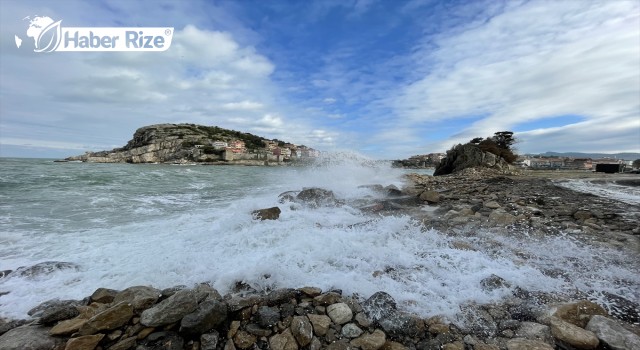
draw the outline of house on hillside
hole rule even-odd
[[[229,147],[228,143],[223,141],[219,141],[219,140],[211,143],[211,147],[212,146],[216,149],[223,149]]]
[[[246,151],[245,142],[241,140],[234,140],[230,142],[228,148],[234,153],[245,153]]]

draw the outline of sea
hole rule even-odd
[[[405,174],[416,171],[392,168],[389,163],[372,161],[354,154],[337,154],[305,167],[263,167],[139,164],[58,163],[48,159],[22,159],[0,158],[0,270],[14,270],[48,261],[71,262],[79,267],[31,276],[9,275],[0,279],[0,317],[25,318],[30,309],[49,299],[82,299],[100,287],[120,289],[138,285],[149,285],[159,289],[207,282],[224,294],[241,284],[265,293],[276,288],[314,286],[366,298],[378,291],[385,291],[394,297],[400,308],[426,317],[436,315],[454,317],[465,305],[495,302],[513,294],[513,288],[559,293],[585,292],[595,301],[604,293],[612,293],[637,302],[640,298],[640,279],[637,256],[629,256],[612,248],[587,244],[569,234],[550,237],[534,237],[519,231],[500,235],[490,231],[473,232],[455,237],[426,227],[410,216],[402,213],[381,216],[358,210],[363,198],[374,201],[382,195],[362,185],[404,186]],[[333,191],[345,204],[333,207],[307,208],[277,201],[280,193],[318,186]],[[278,220],[255,220],[252,210],[279,206],[282,212]],[[511,287],[486,290],[480,281],[494,275],[504,278]],[[453,240],[463,240],[479,249],[456,249]],[[560,269],[562,273],[547,273],[551,269]]]

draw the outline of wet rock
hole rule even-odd
[[[313,326],[314,333],[318,336],[325,336],[331,324],[331,318],[325,315],[308,314],[307,316]]]
[[[134,310],[138,311],[146,309],[155,304],[161,295],[161,291],[157,289],[145,286],[134,286],[125,289],[117,294],[114,298],[113,302],[116,303],[125,302],[129,303],[133,306]]]
[[[49,332],[50,334],[55,336],[70,335],[76,332],[81,328],[88,322],[88,319],[78,318],[73,318],[75,319],[65,320],[60,322],[51,328]]]
[[[149,335],[143,343],[151,350],[183,350],[184,346],[184,339],[174,332],[169,331],[164,332],[156,332]]]
[[[327,313],[333,322],[341,325],[348,322],[352,319],[353,315],[352,311],[347,304],[343,303],[338,303],[327,306]]]
[[[233,339],[236,347],[242,349],[246,349],[253,346],[256,342],[257,340],[256,336],[247,332],[243,330],[239,330],[236,334]]]
[[[510,214],[500,210],[495,210],[489,214],[489,221],[497,225],[509,225],[513,224],[517,221],[516,217]]]
[[[388,340],[385,343],[381,349],[384,350],[407,350],[407,346],[406,348],[403,344],[397,342]]]
[[[176,286],[175,286],[163,289],[160,294],[161,296],[161,298],[167,298],[173,295],[177,292],[184,289],[187,289],[187,286],[183,285],[178,285]]]
[[[103,288],[99,288],[94,291],[90,297],[90,301],[93,302],[101,303],[106,304],[110,303],[114,301],[115,297],[119,292],[119,291],[111,289]]]
[[[132,305],[126,302],[121,302],[99,313],[92,317],[78,330],[81,335],[91,335],[104,330],[112,330],[120,327],[126,324],[133,316],[133,309]]]
[[[0,279],[7,277],[11,274],[13,270],[1,270],[0,273]]]
[[[386,340],[386,336],[384,332],[380,330],[376,330],[370,334],[365,334],[351,341],[351,345],[358,347],[363,350],[377,350],[381,348],[385,345]]]
[[[588,211],[583,210],[579,210],[573,213],[573,217],[577,220],[586,220],[591,218],[592,216],[592,214]]]
[[[403,193],[397,186],[393,185],[389,185],[389,186],[384,187],[384,192],[387,196],[394,197],[401,196],[404,194]]]
[[[482,287],[483,290],[487,291],[491,291],[502,288],[508,288],[511,286],[507,281],[500,277],[494,274],[493,274],[488,277],[483,279],[480,283]]]
[[[202,334],[200,337],[201,350],[216,350],[216,348],[220,339],[219,333],[218,332],[214,330],[209,333]]]
[[[465,348],[464,343],[461,341],[457,341],[451,343],[443,344],[441,348],[443,349],[441,350],[464,350]]]
[[[600,341],[610,349],[615,350],[632,350],[640,349],[640,337],[621,326],[617,321],[598,315],[594,315],[588,323],[586,329],[594,333]]]
[[[342,298],[340,294],[333,292],[329,292],[317,296],[313,299],[315,304],[324,306],[333,304],[338,303],[341,299]]]
[[[60,342],[59,340],[48,335],[46,328],[37,326],[22,326],[10,330],[1,336],[0,337],[0,349],[5,350],[50,350],[56,347]]]
[[[269,328],[273,326],[280,320],[281,316],[279,309],[276,307],[272,307],[262,306],[257,309],[257,320],[259,325],[266,328]]]
[[[259,337],[265,337],[270,336],[273,332],[269,329],[260,327],[259,325],[254,323],[250,323],[245,326],[245,330],[250,333]]]
[[[337,201],[334,192],[320,188],[306,188],[300,191],[296,197],[297,201],[304,203],[309,206],[316,208],[322,206],[332,206],[336,205]]]
[[[7,321],[1,318],[0,319],[0,335],[4,334],[10,330],[21,326],[31,322],[24,320],[15,320]]]
[[[80,315],[77,306],[84,304],[80,301],[74,300],[49,300],[30,310],[28,313],[31,316],[40,318],[39,322],[48,325],[63,320],[72,318]]]
[[[606,308],[609,313],[616,318],[629,323],[640,323],[640,305],[638,302],[634,302],[621,296],[610,293],[605,291],[601,294],[606,302],[607,308]]]
[[[347,338],[356,338],[360,336],[363,332],[356,324],[352,323],[347,323],[349,324],[346,324],[342,327],[341,332],[342,336],[343,336]]]
[[[180,321],[183,317],[192,312],[195,311],[198,305],[197,303],[196,294],[191,290],[181,290],[172,296],[164,300],[153,307],[142,312],[140,322],[144,325],[150,327],[156,327]]]
[[[485,208],[492,209],[496,209],[501,208],[501,206],[498,202],[494,201],[486,201],[488,202],[484,202],[483,205]]]
[[[559,305],[553,314],[554,316],[565,321],[582,328],[586,327],[587,324],[593,315],[609,316],[605,309],[595,303],[585,300],[576,302]]]
[[[382,292],[376,292],[362,304],[363,311],[366,313],[370,320],[376,322],[383,318],[388,316],[396,310],[397,306],[395,300],[388,293]]]
[[[80,266],[77,264],[69,262],[48,261],[42,262],[29,267],[20,267],[14,271],[11,275],[13,276],[17,275],[22,277],[31,278],[43,275],[47,275],[57,271],[68,270],[79,270]]]
[[[378,323],[387,334],[399,335],[414,336],[424,333],[426,330],[426,326],[421,318],[415,315],[403,312],[395,311],[379,320]]]
[[[127,350],[131,349],[136,345],[137,341],[136,336],[126,338],[122,339],[107,349],[110,350]]]
[[[370,327],[372,323],[371,321],[364,312],[360,312],[355,315],[354,319],[361,327],[365,327],[366,328]]]
[[[281,215],[281,211],[279,207],[272,207],[270,208],[255,210],[251,213],[256,219],[263,220],[278,220],[280,213]]]
[[[298,345],[296,341],[289,328],[286,328],[282,333],[272,336],[269,340],[270,349],[275,350],[298,350]]]
[[[206,300],[201,302],[193,312],[186,315],[182,318],[180,326],[180,332],[191,334],[199,334],[204,333],[222,324],[227,319],[227,305],[223,302],[215,300]]]
[[[320,295],[322,292],[323,291],[319,288],[313,287],[305,287],[297,289],[304,294],[312,298],[313,298]]]
[[[93,350],[97,345],[104,337],[104,334],[98,334],[94,335],[90,335],[82,336],[75,338],[71,338],[67,341],[66,345],[65,350]]]
[[[549,326],[538,323],[525,321],[520,323],[520,327],[515,331],[515,336],[519,338],[523,338],[531,340],[536,340],[544,342],[552,346],[555,346],[555,342],[552,335]]]
[[[506,342],[507,350],[554,350],[554,348],[548,344],[540,341],[531,340],[527,339],[519,338],[515,338]]]
[[[599,343],[597,336],[592,332],[569,323],[555,317],[549,317],[549,324],[553,337],[557,340],[565,344],[567,344],[577,349],[595,349]]]
[[[248,307],[251,307],[260,303],[263,302],[263,298],[259,296],[255,295],[251,295],[246,297],[240,296],[234,296],[228,300],[227,299],[228,310],[232,312],[236,312]]]
[[[313,337],[313,329],[312,325],[309,320],[306,316],[297,316],[293,317],[290,328],[293,336],[301,347],[308,345],[311,341]]]
[[[281,304],[287,302],[296,297],[296,290],[288,288],[277,289],[272,291],[266,296],[264,301],[270,306]]]
[[[436,203],[440,202],[441,197],[439,193],[435,191],[425,191],[421,193],[419,197],[420,199],[429,203]]]
[[[196,298],[199,303],[203,301],[208,300],[223,301],[223,298],[217,290],[206,283],[202,283],[197,285],[193,288],[194,293],[196,294]],[[172,295],[174,294],[176,293],[172,293]],[[164,291],[163,294],[164,296]]]
[[[337,341],[330,344],[326,347],[326,350],[353,350],[349,343],[347,343],[343,341]]]

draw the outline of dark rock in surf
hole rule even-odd
[[[279,207],[273,207],[271,208],[261,209],[253,211],[252,214],[255,218],[263,221],[266,220],[278,220],[280,213],[281,215],[281,211]]]
[[[17,275],[23,277],[29,278],[33,278],[37,276],[46,275],[50,274],[57,271],[66,270],[79,270],[80,266],[74,263],[69,262],[47,261],[28,267],[20,267],[10,275],[12,276]]]
[[[333,206],[337,205],[337,199],[332,191],[319,188],[306,188],[300,191],[296,197],[296,200],[308,206],[313,208],[317,208],[323,206]]]

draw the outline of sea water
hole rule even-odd
[[[533,291],[562,292],[579,290],[591,294],[607,291],[637,301],[640,288],[637,259],[603,247],[598,248],[578,242],[569,236],[534,238],[521,231],[499,236],[489,232],[478,232],[464,238],[475,250],[454,249],[451,236],[424,227],[406,214],[382,216],[364,213],[357,208],[360,198],[375,200],[381,194],[359,186],[374,184],[402,186],[406,171],[351,155],[341,155],[307,167],[271,167],[147,165],[75,163],[58,163],[41,159],[0,159],[0,270],[12,270],[46,261],[73,262],[80,267],[31,277],[11,275],[0,280],[0,305],[0,316],[24,318],[29,309],[48,299],[78,299],[88,296],[98,287],[121,289],[136,285],[148,285],[161,288],[207,282],[224,294],[241,282],[263,292],[282,287],[318,286],[324,290],[336,289],[366,297],[380,290],[390,293],[404,309],[426,316],[437,315],[454,316],[464,304],[497,301],[511,294],[510,288],[485,291],[479,282],[492,275],[500,276],[512,285]],[[332,191],[346,204],[336,207],[307,208],[278,203],[279,193],[306,187],[321,187]],[[278,220],[259,221],[252,218],[252,210],[278,206],[283,210]],[[567,273],[555,277],[544,271],[557,267]]]

